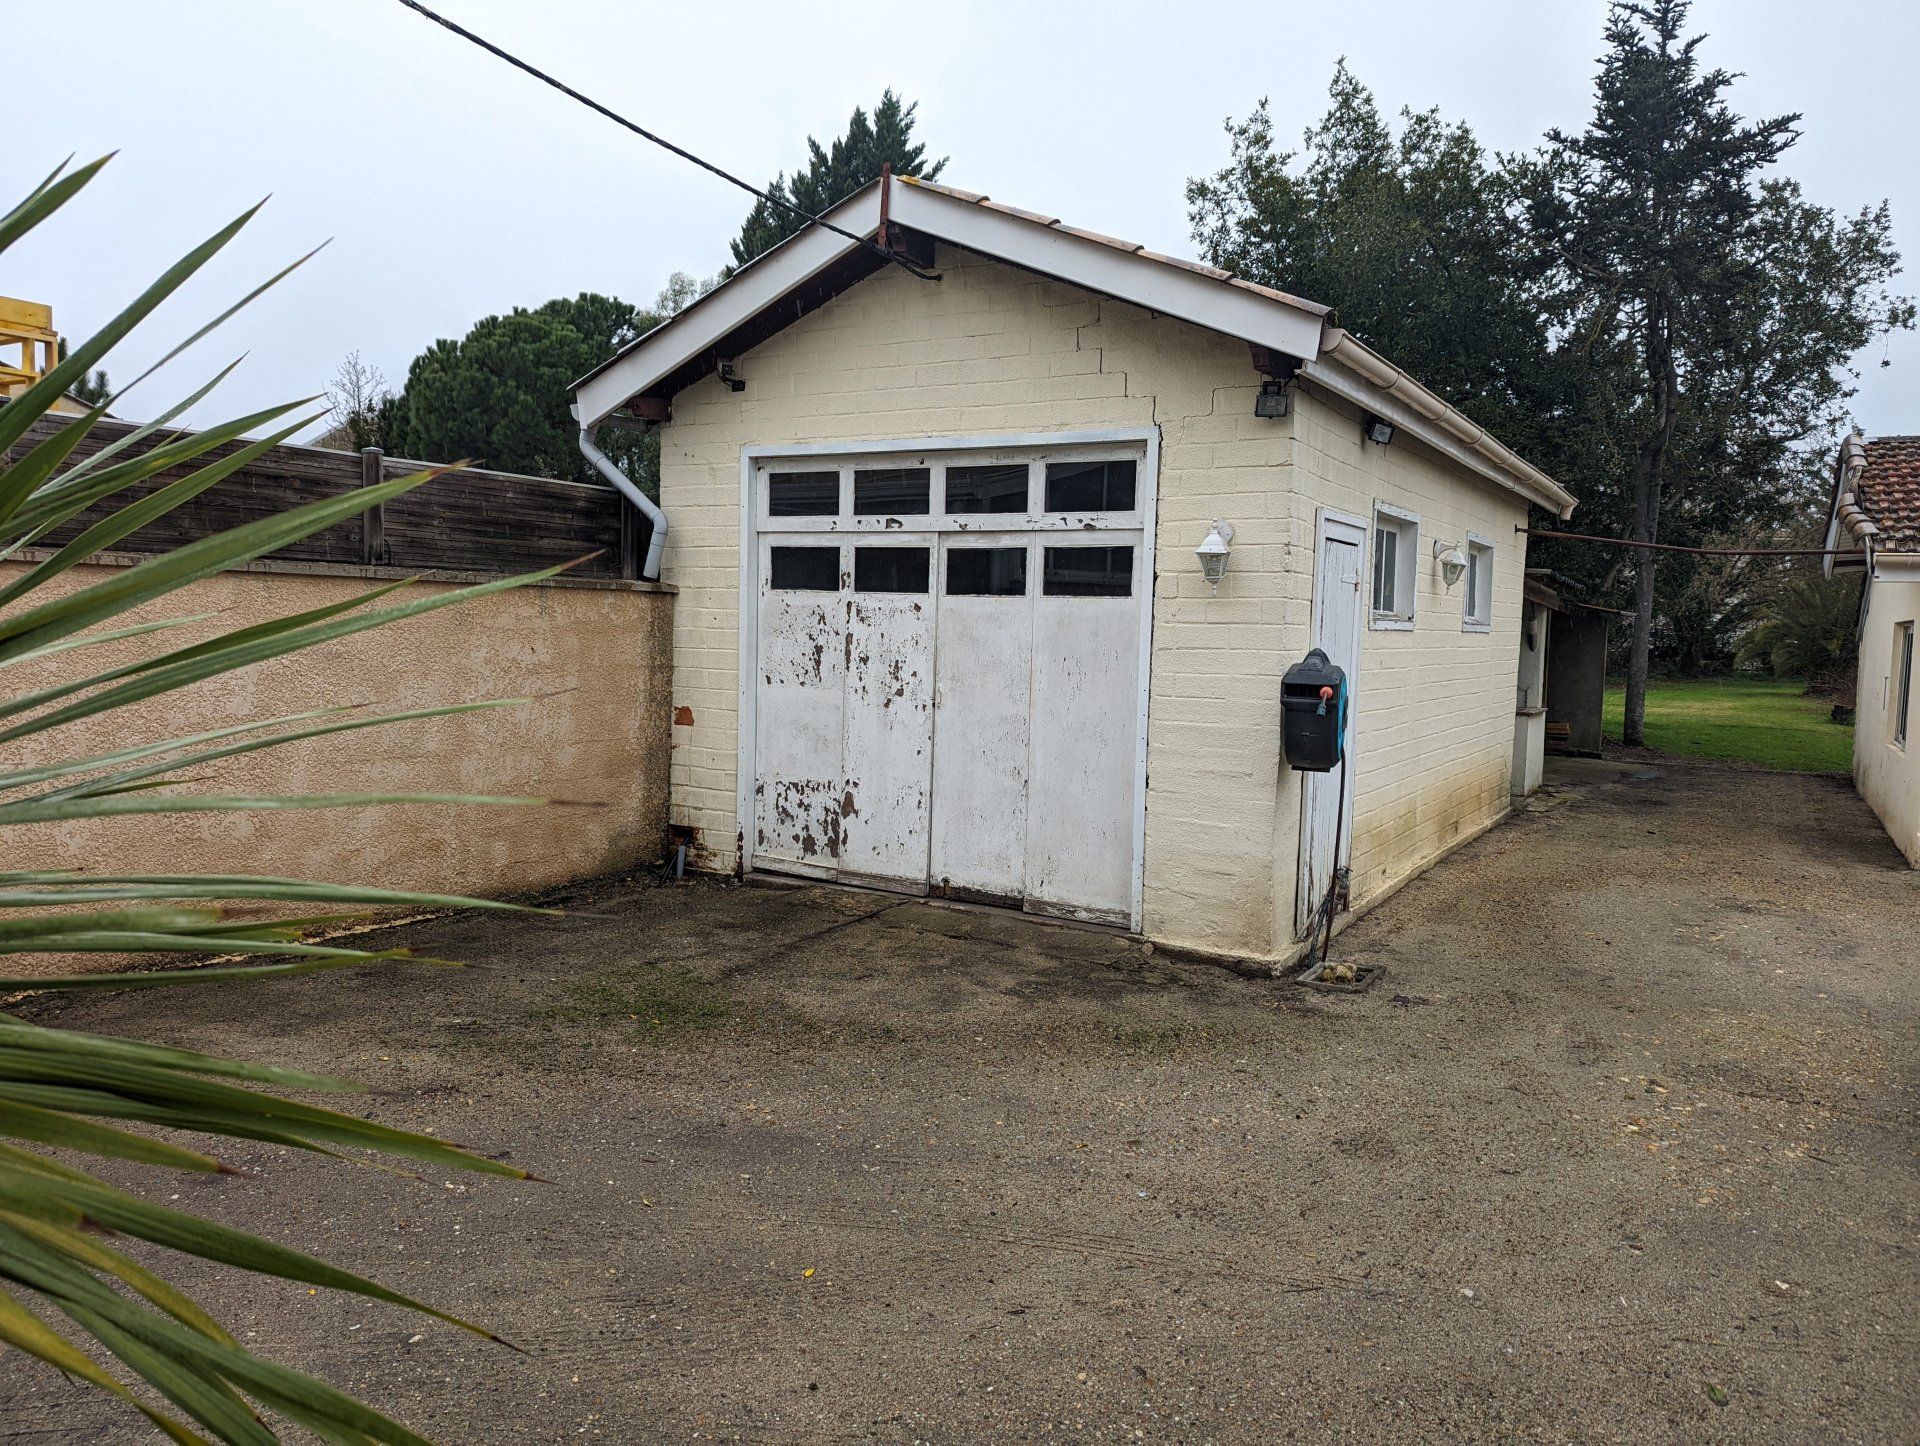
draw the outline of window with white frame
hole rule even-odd
[[[1377,629],[1411,629],[1415,621],[1419,516],[1383,502],[1376,502],[1374,512],[1371,626]]]
[[[1892,742],[1905,749],[1907,743],[1913,686],[1915,621],[1909,620],[1895,625],[1892,703]]]
[[[1467,564],[1463,605],[1463,629],[1470,631],[1490,631],[1492,622],[1494,548],[1491,540],[1469,532],[1465,548]]]

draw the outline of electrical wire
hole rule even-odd
[[[1515,528],[1526,536],[1596,543],[1619,547],[1707,556],[1744,557],[1798,557],[1861,556],[1862,549],[1791,548],[1776,549],[1698,547],[1522,527]]]
[[[940,274],[923,269],[905,257],[754,186],[692,152],[652,132],[474,32],[414,0],[396,0],[400,5],[439,25],[499,59],[537,79],[646,140],[715,175],[763,201],[860,245],[922,280],[938,280]]]

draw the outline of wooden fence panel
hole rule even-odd
[[[574,577],[634,577],[647,540],[647,525],[613,489],[604,486],[470,469],[444,475],[370,513],[347,521],[266,556],[290,561],[342,564],[376,563],[406,569],[513,573],[599,554],[571,570]],[[116,552],[157,552],[315,500],[348,492],[379,478],[402,477],[429,464],[311,447],[280,446],[115,546]],[[235,441],[98,504],[41,540],[58,546],[127,503],[247,444]],[[74,450],[76,463],[136,429],[129,423],[102,421]],[[18,455],[68,422],[42,418],[13,451]],[[131,449],[128,455],[180,434],[163,432]]]

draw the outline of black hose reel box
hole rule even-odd
[[[1284,674],[1282,684],[1283,752],[1289,765],[1299,771],[1324,772],[1331,770],[1342,762],[1348,699],[1348,681],[1344,669],[1333,663],[1324,651],[1316,647]]]

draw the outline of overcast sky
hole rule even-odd
[[[672,271],[712,274],[751,199],[384,0],[0,0],[0,40],[12,77],[4,153],[5,198],[17,196],[63,156],[121,152],[80,201],[3,259],[0,292],[51,303],[66,335],[86,335],[191,244],[264,194],[273,199],[238,242],[111,364],[123,380],[167,341],[297,254],[331,237],[326,251],[122,407],[127,416],[154,413],[242,350],[246,365],[190,419],[205,422],[324,389],[342,355],[355,348],[397,384],[416,352],[487,314],[589,289],[648,303]],[[1386,108],[1437,106],[1498,150],[1531,146],[1548,126],[1580,127],[1588,112],[1604,8],[1600,0],[1351,0],[1339,6],[989,3],[931,7],[780,3],[644,4],[605,0],[440,0],[436,7],[653,129],[759,184],[801,159],[807,133],[827,140],[889,84],[920,105],[920,132],[955,184],[1176,254],[1192,255],[1182,182],[1224,162],[1223,120],[1270,96],[1278,133],[1292,138],[1325,108],[1327,79],[1342,54]],[[1846,210],[1889,198],[1912,292],[1920,290],[1920,116],[1911,69],[1920,48],[1920,7],[1907,0],[1700,0],[1709,62],[1746,73],[1733,98],[1747,116],[1803,111],[1804,138],[1787,162],[1814,200]],[[1871,432],[1920,432],[1920,340],[1907,333],[1864,354],[1856,417]]]

